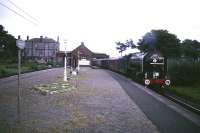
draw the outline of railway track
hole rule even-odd
[[[200,106],[192,103],[188,101],[184,100],[184,99],[177,96],[171,94],[167,92],[163,93],[162,95],[166,97],[172,101],[173,101],[181,105],[191,111],[196,113],[200,115]]]
[[[150,88],[148,88],[156,92],[157,93],[158,93],[172,101],[178,104],[191,111],[199,115],[200,115],[200,105],[195,104],[184,99],[175,95],[171,92],[165,91],[164,92],[156,91],[156,89]]]

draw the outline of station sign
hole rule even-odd
[[[18,39],[17,41],[16,39],[16,44],[19,49],[24,49],[25,47],[25,41],[24,41],[20,39]]]

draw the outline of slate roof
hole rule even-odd
[[[77,55],[77,51],[78,51],[81,53],[79,54],[86,55],[90,56],[90,58],[98,58],[96,59],[105,58],[109,58],[109,55],[108,55],[104,53],[95,53],[93,52],[84,45],[84,43],[83,43],[77,47],[73,50],[71,51],[67,51],[68,54],[72,54]],[[60,51],[56,54],[61,57],[64,56],[64,51]]]
[[[86,51],[90,53],[94,53],[83,44],[85,43],[82,43],[82,44],[75,48],[72,52],[74,52],[78,50],[80,50],[83,51],[81,50]]]
[[[33,38],[27,41],[34,42],[38,42],[51,43],[58,43],[56,41],[50,38],[44,37],[46,38]]]

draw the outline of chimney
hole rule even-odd
[[[81,42],[81,46],[84,46],[84,42]]]
[[[20,37],[22,36],[18,35],[18,40],[22,38]]]
[[[29,40],[29,36],[27,36],[27,42]]]
[[[43,36],[40,36],[40,40],[42,43],[43,39]]]
[[[59,35],[57,38],[57,42],[59,42]]]

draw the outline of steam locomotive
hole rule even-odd
[[[136,53],[130,54],[126,56],[120,58],[106,59],[93,59],[91,62],[91,66],[95,66],[111,70],[126,75],[134,80],[146,85],[147,86],[156,84],[162,86],[168,86],[170,85],[170,81],[167,74],[167,59],[158,51],[151,51],[153,52],[143,53],[140,52]]]

